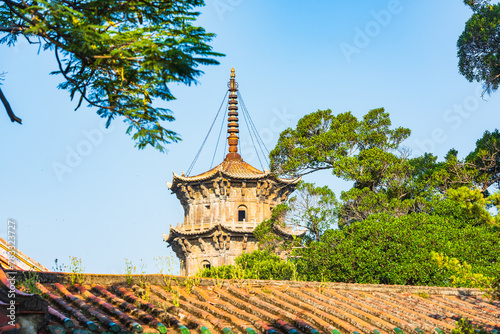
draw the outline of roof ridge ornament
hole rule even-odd
[[[228,105],[229,103],[228,112],[228,134],[229,134],[227,138],[229,147],[229,152],[226,156],[225,160],[239,160],[242,158],[238,152],[238,145],[239,139],[238,135],[239,131],[238,116],[238,105],[237,97],[238,85],[235,80],[235,71],[233,67],[231,70],[230,80],[228,83],[229,98]]]

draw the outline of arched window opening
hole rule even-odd
[[[209,261],[208,260],[204,260],[203,262],[202,260],[202,268],[205,269],[211,269],[211,265]]]
[[[242,205],[241,204],[238,208],[238,221],[242,222],[243,221],[247,221],[247,210],[246,206]]]

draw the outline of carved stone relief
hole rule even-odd
[[[206,251],[206,245],[204,241],[201,237],[198,238],[199,246],[201,251],[204,252]]]
[[[245,234],[243,238],[242,247],[243,250],[246,250],[247,246],[247,235]]]
[[[177,242],[181,248],[184,253],[191,253],[191,250],[192,246],[189,242],[185,237],[179,238],[178,237],[174,239],[174,242]]]

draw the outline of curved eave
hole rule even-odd
[[[179,183],[183,182],[194,183],[208,180],[216,175],[220,175],[230,179],[245,180],[255,180],[264,179],[269,177],[274,179],[279,183],[289,185],[293,185],[298,183],[301,179],[300,177],[293,179],[287,179],[281,178],[269,172],[266,172],[262,174],[250,175],[237,175],[220,170],[213,170],[205,173],[199,176],[187,177],[178,175],[173,171],[173,179],[171,183],[167,181],[167,186],[171,189],[175,187]]]
[[[209,179],[215,175],[220,174],[227,177],[237,179],[256,179],[265,178],[271,174],[267,172],[260,174],[253,174],[238,175],[234,174],[221,170],[212,170],[210,171],[198,176],[188,177],[179,176],[173,172],[173,182],[178,181],[190,182],[194,182],[201,181]]]
[[[197,235],[201,236],[212,232],[216,230],[220,227],[224,230],[230,232],[237,233],[250,234],[254,231],[245,231],[238,229],[234,229],[222,223],[218,223],[205,230],[201,231],[195,231],[189,232],[178,229],[170,226],[170,231],[168,235],[163,232],[163,240],[169,244],[177,237],[188,237]]]
[[[301,237],[305,235],[307,231],[306,229],[300,230],[288,230],[288,231],[276,225],[274,225],[273,228],[275,231],[284,236],[289,237],[293,237],[293,236],[297,237]]]
[[[278,177],[276,174],[273,174],[269,173],[272,177],[280,183],[289,184],[289,185],[293,184],[297,184],[301,179],[301,177],[296,178],[292,179],[287,179]]]

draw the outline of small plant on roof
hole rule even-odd
[[[198,287],[200,285],[201,281],[201,277],[196,275],[195,274],[193,281],[194,279],[194,286]]]
[[[144,276],[146,273],[147,264],[142,261],[144,260],[140,259],[141,266],[140,267],[141,269],[140,284],[141,289],[144,289],[145,285],[146,277]]]
[[[452,330],[451,334],[490,334],[495,332],[493,331],[488,331],[482,327],[478,325],[473,325],[469,319],[467,318],[462,318],[458,321],[457,321],[455,329]]]
[[[38,289],[37,283],[41,283],[40,282],[38,275],[33,271],[27,271],[29,272],[24,272],[23,279],[19,280],[17,285],[18,289],[26,293],[42,295],[42,298],[45,298],[45,294],[43,294],[39,288]]]
[[[75,283],[82,284],[83,282],[83,273],[84,269],[82,265],[82,261],[81,258],[73,257],[70,256],[70,267],[69,265],[71,284],[75,286]]]
[[[188,294],[191,294],[194,283],[192,278],[191,277],[187,277],[182,281],[182,285],[184,285]]]
[[[180,301],[179,303],[180,298],[180,294],[178,290],[172,289],[172,301],[171,301],[174,306],[179,307],[180,305]]]
[[[292,271],[292,275],[291,280],[294,281],[299,281],[304,279],[299,275],[299,273],[297,269],[297,263],[296,263],[292,261],[288,261],[286,262],[290,264],[290,267]]]
[[[318,290],[320,294],[323,294],[323,292],[328,286],[327,282],[323,274],[322,273],[321,283],[319,285]]]
[[[239,265],[239,263],[234,266],[234,270],[231,271],[230,274],[233,281],[234,282],[242,283],[240,282],[245,278],[245,274],[247,263],[248,262],[244,262],[244,264],[245,268],[244,269],[240,263]]]
[[[416,294],[418,295],[418,296],[425,299],[429,298],[429,294],[425,292],[420,292]]]
[[[125,268],[126,274],[127,284],[131,285],[132,283],[132,273],[135,273],[137,267],[133,266],[132,261],[129,260],[125,258]]]
[[[223,278],[219,278],[219,271],[216,271],[216,278],[215,276],[216,281],[216,285],[218,288],[222,288],[222,287],[224,283],[224,282]]]
[[[170,322],[170,319],[168,315],[168,309],[167,305],[163,302],[159,301],[161,300],[157,298],[152,301],[153,306],[154,305],[161,310],[158,315],[159,317],[167,327],[170,327],[171,326]]]
[[[166,278],[166,275],[164,278],[165,287],[164,285],[163,289],[167,292],[172,292],[173,288],[172,289],[172,284],[175,283],[174,285],[179,285],[178,280],[174,278],[168,277],[168,281]]]
[[[160,274],[161,274],[166,287],[167,287],[166,291],[170,292],[171,282],[172,284],[172,279],[171,274],[173,270],[174,260],[172,257],[168,257],[158,256],[160,257],[154,258],[154,259],[156,263],[156,267],[158,268]]]
[[[190,295],[194,287],[196,287],[200,285],[200,277],[199,277],[195,275],[194,277],[188,277],[184,279],[184,285],[186,288],[186,290]]]
[[[61,264],[58,263],[58,259],[56,258],[54,261],[54,266],[52,268],[53,271],[56,272],[64,272],[68,270],[68,267],[64,264],[61,263]]]
[[[150,284],[146,282],[145,285],[145,287],[143,291],[143,296],[144,300],[147,300],[145,301],[150,302]]]
[[[161,275],[169,274],[170,275],[172,273],[174,264],[174,259],[170,256],[161,256],[154,258],[154,259],[156,263],[156,266],[158,270]]]

